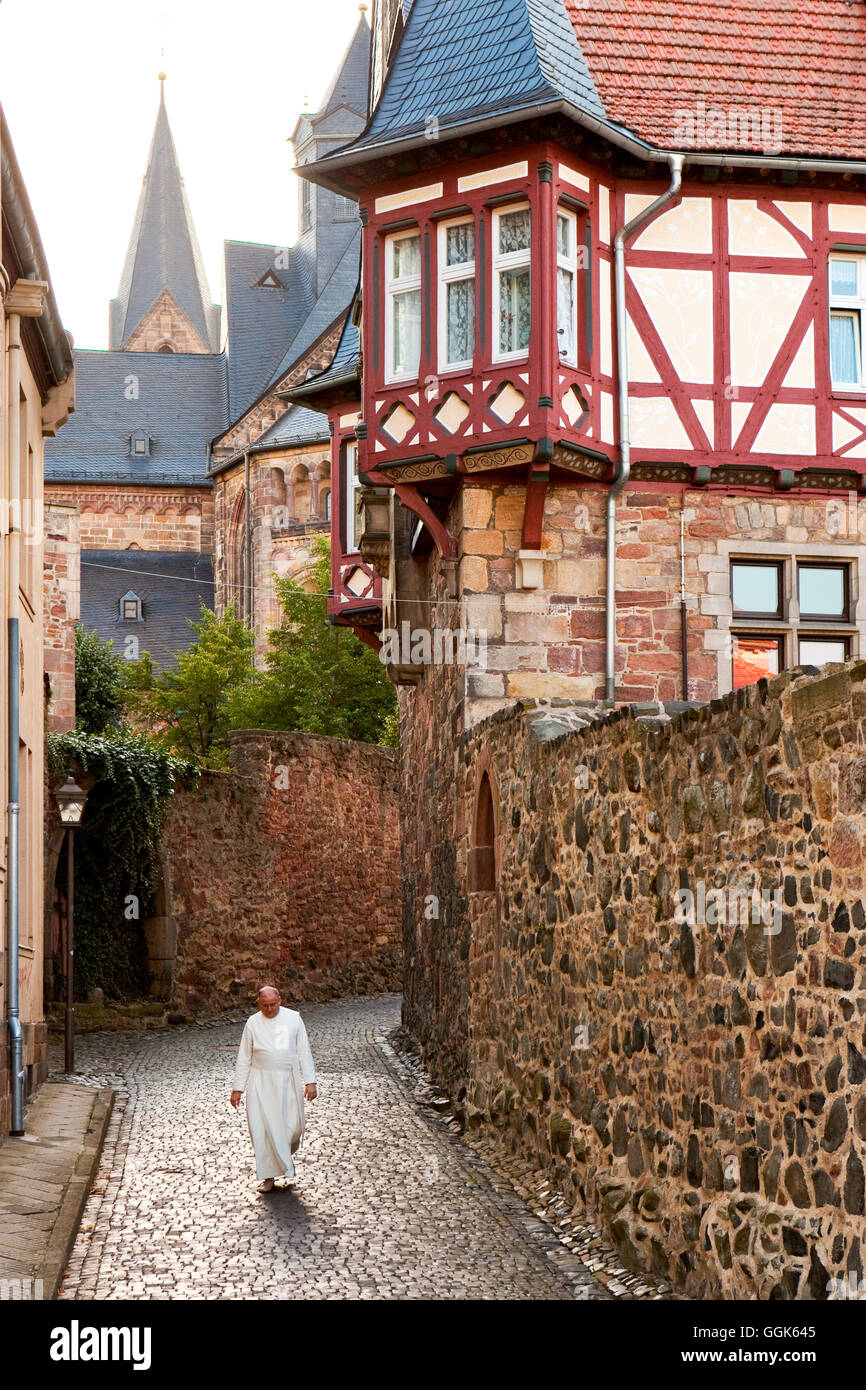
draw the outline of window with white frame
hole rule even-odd
[[[475,342],[475,225],[471,218],[442,223],[438,230],[439,246],[438,264],[439,268],[438,329],[440,370],[472,366]]]
[[[560,359],[573,365],[577,364],[577,279],[578,259],[577,238],[578,226],[575,214],[560,207],[557,212],[557,336]]]
[[[493,214],[493,327],[494,359],[500,361],[527,355],[529,346],[531,319],[531,222],[529,205],[501,209]]]
[[[829,261],[830,316],[829,341],[831,381],[834,387],[866,388],[866,274],[866,255],[833,254]]]
[[[345,468],[344,505],[346,554],[353,552],[357,549],[363,527],[363,511],[360,500],[362,485],[358,477],[358,444],[350,440],[345,447]]]
[[[386,273],[385,277],[386,299],[386,376],[389,381],[408,379],[417,376],[420,358],[421,328],[421,238],[418,230],[390,235],[386,243]]]

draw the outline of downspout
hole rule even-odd
[[[253,587],[252,564],[252,525],[251,502],[250,467],[250,453],[247,449],[244,454],[245,521],[245,535],[244,539],[245,553],[246,591],[243,597],[244,603],[244,611],[251,629],[253,625]]]
[[[18,595],[20,556],[20,421],[20,315],[12,312],[8,319],[8,357],[9,363],[7,408],[9,420],[9,513],[7,655],[8,701],[7,906],[7,1016],[11,1041],[11,1135],[23,1135],[24,1072],[23,1065],[23,1037],[20,1019],[19,983],[20,968],[19,877],[19,776],[20,694]]]
[[[615,609],[616,587],[616,503],[630,477],[630,430],[627,325],[624,247],[626,240],[640,227],[651,219],[679,194],[682,179],[683,155],[671,153],[668,157],[671,179],[668,189],[617,231],[614,241],[614,288],[617,349],[618,403],[620,446],[616,472],[607,494],[606,519],[605,641],[606,645],[605,703],[611,706],[615,703]]]

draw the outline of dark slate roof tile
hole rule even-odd
[[[81,622],[87,632],[96,631],[102,641],[113,640],[116,653],[124,655],[124,639],[131,634],[138,638],[140,653],[149,652],[157,667],[164,668],[173,664],[179,651],[184,651],[195,637],[188,623],[201,618],[201,605],[213,608],[213,573],[211,558],[191,552],[174,553],[125,550],[121,551],[83,551],[81,557]],[[120,621],[120,599],[130,591],[142,600],[143,621],[138,622]]]
[[[76,410],[56,438],[45,440],[45,477],[47,481],[120,482],[136,484],[201,483],[207,480],[208,442],[229,425],[225,358],[220,355],[134,353],[77,349],[74,354],[76,378]],[[139,430],[152,438],[150,455],[142,458],[130,456],[129,436]]]

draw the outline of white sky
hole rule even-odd
[[[317,108],[358,23],[358,0],[115,0],[1,0],[0,5],[0,100],[39,226],[64,324],[80,347],[107,347],[108,300],[116,293],[158,108],[160,69],[167,73],[165,102],[214,301],[222,300],[222,239],[290,245],[295,237],[297,187],[288,140],[300,110]]]

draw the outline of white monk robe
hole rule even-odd
[[[256,1160],[257,1175],[260,1180],[294,1176],[293,1154],[300,1144],[304,1129],[304,1085],[317,1082],[306,1030],[298,1012],[281,1007],[272,1019],[259,1012],[247,1019],[239,1047],[233,1089],[247,1092],[247,1117]]]

